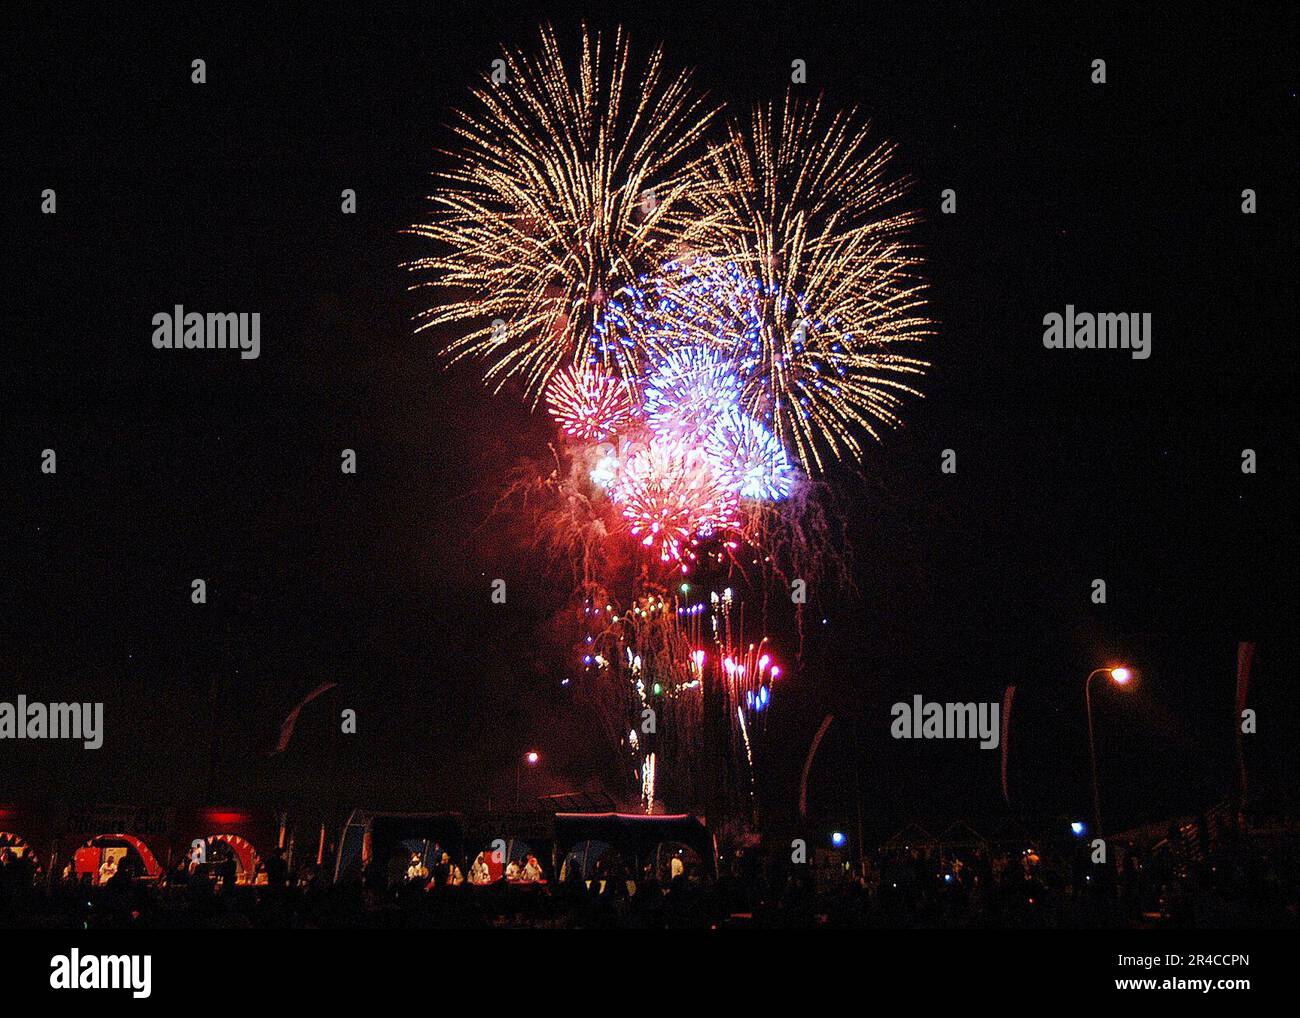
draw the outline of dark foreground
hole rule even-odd
[[[1167,928],[1174,929],[1295,928],[1300,926],[1300,868],[1293,852],[1244,846],[1225,847],[1201,857],[1170,851],[1144,858],[1133,853],[1111,866],[1092,866],[1084,854],[883,852],[867,860],[864,877],[848,870],[764,865],[757,859],[734,858],[718,878],[687,871],[665,881],[647,875],[636,881],[617,865],[584,881],[576,872],[560,882],[449,885],[435,877],[388,884],[373,867],[364,880],[333,884],[311,869],[256,886],[228,885],[218,879],[176,870],[157,883],[136,880],[123,873],[100,887],[71,881],[33,882],[31,872],[11,864],[0,869],[0,926],[30,929],[301,929],[560,928],[565,929],[816,928],[921,928],[978,929]]]

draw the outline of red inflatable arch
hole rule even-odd
[[[219,841],[229,846],[235,855],[238,868],[237,883],[241,884],[253,884],[256,880],[260,859],[253,845],[246,839],[238,835],[230,834],[214,834],[205,839],[209,842]]]
[[[0,831],[0,854],[7,850],[12,851],[16,856],[25,857],[34,862],[36,858],[29,844],[20,835],[7,831]]]
[[[140,876],[144,879],[155,880],[160,876],[162,868],[153,853],[143,841],[129,834],[116,833],[95,835],[75,852],[75,866],[78,879],[88,873],[95,884],[100,880],[99,871],[107,853],[113,852],[116,856],[136,857],[145,870]],[[125,848],[125,853],[114,851]]]

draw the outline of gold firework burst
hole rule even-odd
[[[898,424],[897,410],[905,397],[922,395],[911,382],[929,366],[913,354],[916,344],[932,334],[931,321],[922,316],[925,282],[916,272],[922,260],[905,236],[918,214],[895,208],[911,181],[887,175],[893,145],[868,143],[869,126],[848,112],[822,116],[821,101],[799,102],[789,95],[779,115],[769,106],[755,109],[747,129],[732,122],[727,142],[711,149],[700,219],[709,224],[708,250],[723,256],[698,259],[677,277],[687,291],[679,302],[713,340],[737,350],[749,378],[741,401],[749,412],[770,422],[772,429],[809,469],[824,470],[824,458],[861,457],[860,432],[879,439],[878,426]]]
[[[632,68],[628,44],[621,28],[610,46],[583,26],[578,60],[566,65],[553,29],[542,28],[540,56],[503,51],[504,81],[485,75],[469,110],[459,112],[452,128],[461,143],[435,194],[430,219],[409,231],[438,243],[439,251],[407,266],[432,277],[420,284],[435,288],[440,300],[421,315],[419,330],[449,325],[465,330],[443,346],[450,363],[473,355],[485,359],[485,380],[499,389],[507,378],[519,378],[534,406],[551,374],[567,365],[601,362],[629,380],[639,368],[637,348],[602,343],[592,334],[606,304],[622,286],[657,268],[704,225],[683,200],[706,153],[701,139],[716,110],[691,88],[689,73],[670,74],[658,49],[644,66]]]

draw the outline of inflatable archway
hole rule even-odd
[[[667,843],[689,846],[700,860],[705,873],[716,874],[716,850],[711,833],[701,820],[688,814],[652,815],[617,813],[582,814],[557,812],[555,819],[557,858],[568,860],[584,842],[588,843],[579,861],[585,879],[590,879],[589,872],[595,858],[592,847],[603,844],[613,850],[613,857],[605,863],[606,870],[617,860],[638,875],[654,862],[659,844]]]
[[[117,833],[97,835],[89,839],[75,854],[75,867],[78,880],[89,874],[92,883],[99,884],[108,879],[125,865],[135,878],[155,880],[160,876],[162,868],[154,854],[143,841],[129,834]]]
[[[335,871],[335,882],[361,876],[363,872],[374,869],[390,883],[402,883],[412,853],[430,857],[445,850],[459,866],[464,840],[462,817],[454,813],[373,813],[357,808],[350,816],[340,840]]]
[[[242,885],[255,883],[260,862],[260,857],[251,843],[243,837],[232,834],[213,834],[204,839],[208,842],[208,862],[214,861],[213,842],[220,843],[228,847],[236,862],[236,883]]]
[[[12,852],[15,856],[25,858],[35,864],[36,858],[29,844],[20,836],[15,833],[0,830],[0,857],[7,851]]]

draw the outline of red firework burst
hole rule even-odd
[[[632,420],[633,408],[627,388],[623,382],[594,365],[581,368],[569,368],[554,374],[545,392],[549,411],[566,434],[581,440],[603,440],[624,430]]]
[[[696,557],[694,547],[698,540],[738,526],[738,505],[735,493],[722,481],[704,451],[678,439],[658,437],[632,458],[612,494],[630,525],[630,531],[647,548],[658,552],[661,562],[679,563],[684,573]]]

